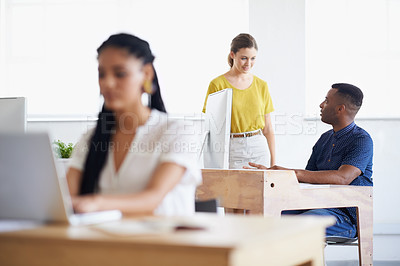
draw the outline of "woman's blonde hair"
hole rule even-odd
[[[235,54],[241,49],[244,48],[255,48],[258,52],[258,47],[255,39],[249,34],[245,33],[241,33],[234,38],[231,43],[231,50],[229,50]],[[228,58],[228,63],[231,68],[233,65],[233,60],[229,53]]]

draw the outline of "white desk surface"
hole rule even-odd
[[[109,265],[113,263],[117,265],[130,265],[135,261],[140,265],[261,265],[268,263],[272,265],[288,265],[299,264],[310,261],[322,266],[322,256],[325,228],[333,223],[332,219],[303,217],[289,217],[280,219],[257,216],[222,216],[207,214],[200,214],[193,217],[179,218],[166,217],[126,218],[119,222],[94,226],[73,227],[66,225],[46,225],[32,229],[0,233],[0,265],[7,265],[66,265]],[[178,225],[192,226],[194,230],[174,230]],[[197,226],[202,229],[195,230]]]

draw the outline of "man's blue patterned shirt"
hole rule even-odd
[[[313,148],[312,154],[305,169],[312,171],[333,170],[338,170],[341,165],[351,165],[361,170],[361,175],[354,179],[350,185],[363,186],[373,186],[372,175],[373,145],[372,139],[368,133],[353,122],[351,124],[336,132],[330,130],[321,135],[321,136]],[[329,209],[339,214],[348,216],[354,224],[357,224],[356,212],[356,208]]]

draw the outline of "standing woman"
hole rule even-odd
[[[147,42],[129,34],[117,34],[109,37],[98,49],[98,77],[100,92],[104,99],[104,105],[95,128],[83,136],[74,149],[71,164],[66,176],[75,211],[84,212],[118,209],[124,213],[135,214],[140,213],[162,215],[188,215],[194,213],[195,188],[201,181],[201,175],[197,163],[196,153],[180,148],[197,143],[195,136],[182,134],[185,125],[179,121],[168,121],[153,63],[154,57]],[[142,104],[142,95],[145,92],[151,96],[149,107]]]
[[[232,40],[231,46],[231,50],[228,57],[228,62],[231,67],[229,71],[211,81],[208,90],[203,110],[205,113],[208,95],[227,88],[232,88],[233,92],[232,106],[230,147],[229,166],[232,169],[238,169],[248,165],[249,162],[263,162],[271,166],[275,165],[275,139],[271,121],[270,113],[274,110],[267,84],[265,81],[250,73],[255,62],[258,49],[255,39],[249,34],[241,33]]]

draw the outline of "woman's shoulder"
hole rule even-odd
[[[78,142],[79,143],[81,143],[83,145],[89,144],[90,140],[91,140],[95,132],[96,128],[96,126],[92,126],[94,127],[88,129],[87,131],[82,134]]]
[[[221,75],[215,78],[210,82],[209,87],[208,93],[210,94],[214,92],[215,92],[228,88],[232,87],[231,86],[230,84],[224,75],[224,74]]]
[[[227,80],[226,79],[223,73],[222,75],[220,75],[211,80],[210,84],[218,85],[226,83]]]
[[[253,75],[253,81],[252,86],[256,88],[258,92],[259,91],[260,91],[264,93],[269,94],[269,90],[268,85],[266,81],[260,78],[255,75]]]
[[[158,135],[158,138],[170,136],[175,136],[173,135],[181,133],[187,127],[185,121],[184,117],[176,116],[172,115],[162,112],[153,109],[150,117],[146,124],[147,124],[147,131],[152,132],[153,136]]]
[[[159,144],[161,145],[165,154],[170,154],[178,152],[182,152],[182,156],[189,156],[192,152],[196,153],[200,150],[201,132],[200,133],[201,128],[200,124],[195,123],[201,123],[201,120],[189,119],[184,116],[172,115],[156,111],[152,111],[152,117],[148,122],[149,126],[142,131],[142,141]]]
[[[258,84],[267,85],[267,82],[264,80],[255,75],[253,75],[254,83]]]
[[[72,152],[71,159],[69,166],[82,171],[84,168],[84,164],[86,160],[86,158],[90,148],[90,141],[95,131],[95,127],[90,129],[86,132],[82,134],[79,140],[75,145]]]

